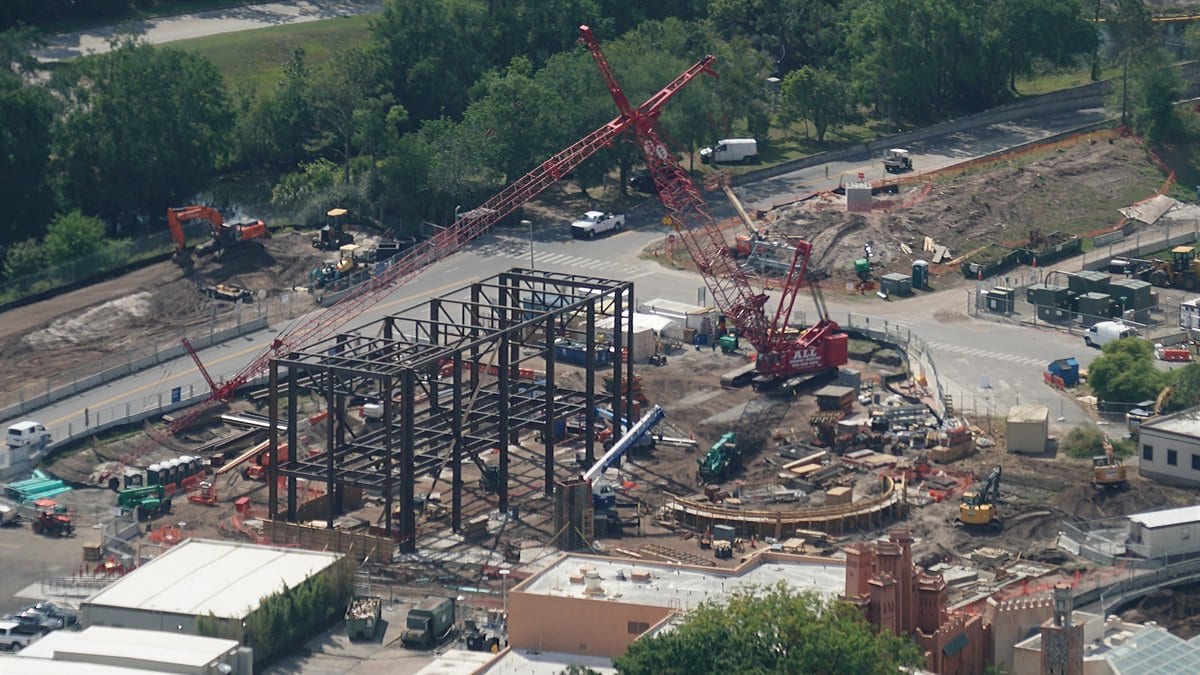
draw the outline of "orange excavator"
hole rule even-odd
[[[186,240],[183,230],[183,222],[193,220],[206,220],[210,225],[212,240],[210,244],[197,248],[197,253],[221,252],[223,249],[270,236],[266,224],[261,220],[255,220],[243,223],[234,223],[226,224],[220,212],[211,207],[195,205],[186,207],[168,208],[167,213],[168,227],[175,245],[177,257],[186,251]]]

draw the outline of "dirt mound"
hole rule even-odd
[[[1099,490],[1089,483],[1085,482],[1067,487],[1055,495],[1052,505],[1078,518],[1089,519],[1107,518],[1146,511],[1170,505],[1171,500],[1164,488],[1144,481],[1138,480],[1132,482],[1128,490]]]
[[[1032,154],[952,178],[937,179],[925,199],[918,199],[922,186],[908,188],[892,198],[876,196],[877,205],[917,200],[913,205],[863,214],[845,212],[844,200],[815,199],[776,209],[769,228],[773,235],[800,236],[814,245],[813,264],[824,269],[837,280],[854,280],[854,260],[864,257],[864,244],[871,244],[875,274],[910,271],[914,259],[931,259],[931,252],[923,250],[926,236],[948,249],[953,258],[993,243],[1011,246],[1025,245],[1032,230],[1080,234],[1117,221],[1120,216],[1116,209],[1155,193],[1163,179],[1140,144],[1128,139],[1115,139],[1110,142],[1083,142],[1054,151]],[[953,271],[940,269],[935,265],[932,273]],[[904,253],[902,243],[913,252]]]

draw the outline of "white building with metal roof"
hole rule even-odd
[[[82,631],[55,631],[30,645],[18,654],[22,659],[40,659],[62,664],[66,662],[134,669],[143,672],[168,672],[189,675],[252,675],[253,651],[234,640],[174,633],[102,626],[92,626]]]
[[[1130,526],[1126,545],[1129,550],[1147,558],[1162,558],[1192,554],[1200,551],[1200,505],[1160,510],[1128,515]]]
[[[198,634],[197,617],[215,617],[232,630],[224,634],[241,635],[247,619],[267,597],[286,588],[293,588],[329,570],[343,556],[333,553],[192,538],[172,548],[88,598],[81,604],[80,621],[83,626],[107,626]]]
[[[1200,486],[1200,408],[1193,408],[1175,414],[1152,418],[1141,423],[1138,428],[1138,465],[1140,475],[1169,484],[1185,486]]]

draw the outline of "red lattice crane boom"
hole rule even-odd
[[[657,118],[662,108],[675,93],[701,73],[711,73],[712,56],[707,56],[681,74],[636,110],[631,109],[622,92],[617,91],[626,108],[620,115],[547,160],[477,208],[464,214],[454,223],[412,249],[401,259],[373,278],[357,287],[312,320],[296,324],[275,339],[269,347],[227,381],[216,385],[205,375],[212,389],[209,399],[176,418],[167,426],[168,434],[175,434],[216,405],[230,398],[237,389],[266,372],[272,358],[328,337],[390,293],[398,284],[408,281],[434,262],[450,255],[555,183],[601,149],[609,145],[637,121]],[[150,438],[121,459],[126,467],[159,444]],[[589,49],[596,40],[589,29],[582,27]],[[606,82],[616,84],[610,73],[605,74]]]
[[[675,228],[702,276],[716,304],[744,338],[758,350],[757,371],[766,378],[777,379],[843,365],[847,362],[847,337],[827,315],[815,285],[813,289],[820,319],[815,325],[793,339],[786,327],[797,295],[804,284],[811,247],[807,241],[794,241],[795,251],[773,318],[766,314],[767,295],[753,288],[747,274],[735,261],[723,234],[711,215],[699,190],[662,139],[656,123],[662,106],[632,109],[625,96],[592,31],[586,26],[581,26],[581,35],[604,79],[609,92],[623,117],[629,118],[639,140],[647,166],[656,184],[660,198]],[[716,75],[707,66],[704,71]]]

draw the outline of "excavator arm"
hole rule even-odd
[[[192,220],[201,219],[209,222],[211,231],[214,238],[220,238],[224,221],[219,211],[211,207],[196,205],[191,206],[171,208],[167,209],[167,220],[169,231],[178,252],[186,248],[186,241],[182,227],[183,222]]]

